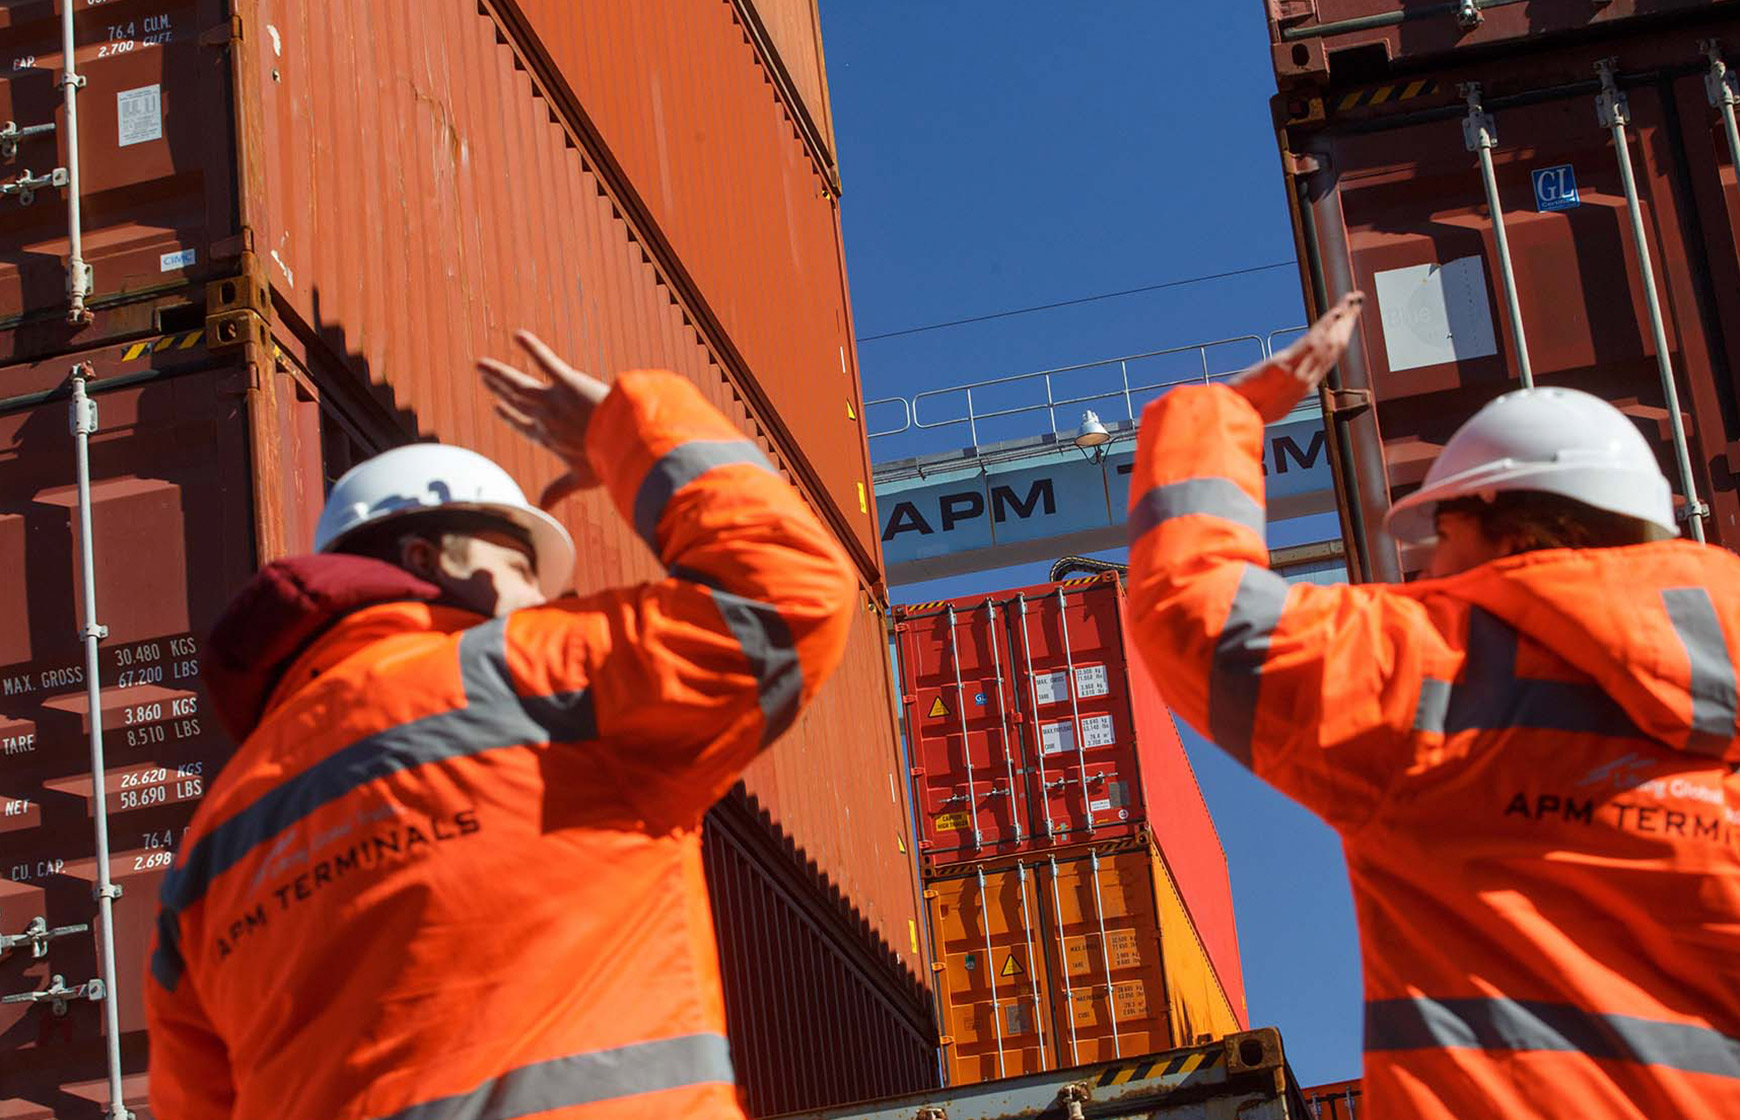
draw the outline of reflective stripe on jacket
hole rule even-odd
[[[288,1120],[502,1120],[525,1116],[738,1118],[715,943],[700,854],[701,815],[792,719],[837,664],[856,608],[857,582],[835,541],[760,453],[676,375],[634,372],[621,377],[592,422],[588,454],[618,508],[673,574],[661,581],[487,619],[408,596],[345,613],[284,671],[260,720],[200,805],[164,888],[147,989],[153,1112],[163,1120],[272,1117]],[[605,541],[580,538],[581,563]]]
[[[1138,645],[1174,710],[1217,744],[1341,833],[1359,918],[1366,1002],[1366,1094],[1372,1120],[1467,1120],[1540,1117],[1588,1120],[1740,1115],[1740,689],[1740,557],[1682,540],[1620,549],[1542,551],[1499,560],[1453,578],[1396,586],[1291,586],[1266,568],[1261,418],[1233,389],[1216,386],[1173,390],[1145,411],[1131,493],[1131,595]]]

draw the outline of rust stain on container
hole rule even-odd
[[[1605,397],[1638,423],[1684,503],[1641,270],[1612,134],[1596,117],[1596,63],[1615,54],[1630,111],[1629,148],[1699,500],[1711,508],[1703,530],[1714,543],[1740,547],[1740,330],[1740,209],[1724,128],[1706,93],[1706,39],[1740,45],[1740,18],[1703,14],[1634,25],[1621,40],[1587,35],[1505,60],[1468,61],[1450,51],[1439,69],[1412,75],[1440,91],[1419,101],[1373,101],[1368,83],[1284,92],[1276,103],[1309,303],[1316,309],[1356,286],[1374,296],[1342,372],[1343,388],[1371,394],[1375,409],[1347,411],[1337,473],[1345,508],[1357,512],[1366,530],[1345,522],[1351,560],[1362,578],[1397,579],[1420,568],[1423,557],[1399,550],[1378,527],[1391,502],[1417,487],[1453,431],[1489,399],[1520,384],[1516,339],[1503,305],[1502,270],[1478,162],[1464,143],[1460,86],[1478,81],[1500,138],[1493,157],[1533,373],[1539,384],[1576,387]],[[1432,307],[1443,328],[1430,338],[1408,325]],[[1540,193],[1543,174],[1569,191]],[[1639,5],[1613,4],[1614,16],[1634,14]],[[1488,12],[1519,15],[1529,5]]]

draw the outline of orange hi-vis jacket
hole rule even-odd
[[[1654,1120],[1740,1116],[1740,735],[1735,666],[1740,659],[1740,557],[1681,540],[1619,549],[1541,551],[1500,560],[1454,577],[1399,586],[1291,586],[1267,569],[1261,419],[1232,388],[1211,386],[1175,389],[1145,410],[1132,489],[1130,588],[1138,645],[1173,708],[1230,754],[1327,821],[1341,834],[1358,912],[1365,988],[1365,1088],[1371,1120]]]
[[[760,453],[674,374],[623,374],[589,426],[588,457],[617,505],[672,573],[661,582],[555,603],[490,620],[408,594],[346,613],[282,666],[259,721],[197,811],[164,890],[147,986],[153,1111],[160,1120],[507,1120],[511,1117],[741,1118],[727,1045],[717,950],[700,854],[701,817],[837,666],[857,604],[857,582],[836,542]],[[360,580],[390,583],[398,570],[360,557],[315,557],[314,561],[362,566]],[[274,578],[312,600],[293,562]]]

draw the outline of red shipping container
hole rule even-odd
[[[1111,575],[897,608],[895,628],[920,830],[921,861],[927,877],[1007,855],[1151,836],[1168,865],[1242,1023],[1245,1012],[1236,933],[1225,854],[1169,711],[1130,641],[1123,585]]]
[[[1308,1120],[1355,1120],[1362,1115],[1362,1082],[1358,1079],[1325,1084],[1303,1089],[1302,1092],[1311,1110]]]

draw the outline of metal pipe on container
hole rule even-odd
[[[1067,947],[1065,942],[1060,893],[1058,885],[1059,874],[1056,857],[1054,853],[1048,857],[1051,874],[1051,885],[1053,897],[1053,913],[1056,917],[1057,936],[1060,967],[1064,991],[1064,1000],[1068,1013],[1070,1056],[1070,1065],[1079,1064],[1076,1019],[1074,1009],[1073,992],[1067,960]]]
[[[1627,131],[1630,120],[1628,99],[1616,84],[1616,59],[1604,59],[1596,65],[1604,89],[1597,99],[1597,113],[1600,123],[1611,130],[1629,212],[1631,229],[1640,269],[1665,404],[1669,416],[1675,459],[1686,504],[1682,517],[1688,521],[1694,540],[1705,541],[1703,518],[1709,511],[1697,495],[1689,450],[1649,246],[1631,161]]]
[[[1468,114],[1463,123],[1465,142],[1470,151],[1477,152],[1489,208],[1508,315],[1515,340],[1516,355],[1521,383],[1524,388],[1534,388],[1534,382],[1512,259],[1496,177],[1492,151],[1498,144],[1496,121],[1482,108],[1482,86],[1478,83],[1465,83],[1459,88],[1468,106]]]
[[[989,647],[995,673],[996,695],[1000,731],[1004,753],[1010,804],[1010,815],[1014,841],[1018,844],[1024,840],[1024,832],[1020,818],[1019,801],[1015,794],[1016,783],[1015,779],[1014,756],[1010,743],[1009,727],[1005,702],[1005,681],[997,637],[997,626],[996,601],[988,599],[986,603]]]
[[[952,603],[947,609],[946,614],[957,689],[957,705],[962,741],[962,754],[968,785],[968,809],[975,849],[983,845],[982,833],[977,818],[977,800],[966,717],[966,708],[958,639],[956,629],[957,613]]]
[[[122,1079],[113,902],[123,893],[111,880],[101,689],[99,679],[99,643],[109,632],[97,620],[88,437],[98,429],[97,405],[85,392],[90,367],[82,363],[74,366],[71,375],[71,424],[74,434],[84,623],[80,631],[85,653],[85,672],[92,779],[97,881],[95,895],[99,908],[101,975],[107,990],[102,998],[110,1101],[106,1114],[114,1120],[130,1120],[131,1114],[124,1106]]]
[[[1000,1008],[997,990],[997,980],[992,939],[986,875],[981,867],[977,872],[981,921],[984,929],[986,951],[985,970],[991,993],[991,1013],[997,1045],[997,1065],[999,1078],[1006,1075],[1005,1054]]]
[[[1037,691],[1037,674],[1034,668],[1030,635],[1027,622],[1028,614],[1026,596],[1022,593],[1017,595],[1017,604],[1032,705],[1032,722],[1037,740],[1035,754],[1035,762],[1038,772],[1041,808],[1044,817],[1047,837],[1055,835],[1056,827],[1050,811],[1049,794],[1044,761],[1043,736],[1039,729],[1039,703]]]
[[[1740,76],[1727,65],[1722,55],[1719,42],[1707,39],[1700,47],[1710,60],[1710,71],[1706,78],[1707,91],[1711,103],[1721,115],[1730,152],[1731,166],[1736,176],[1736,190],[1740,193],[1740,122],[1736,122],[1740,109]]]
[[[1091,836],[1095,829],[1094,814],[1088,783],[1076,683],[1076,677],[1067,618],[1067,602],[1064,589],[1060,586],[1056,591],[1059,613],[1059,623],[1066,660],[1067,683],[1071,704],[1071,730],[1078,761],[1078,776],[1084,803],[1084,809],[1087,833]],[[1042,754],[1044,747],[1042,740],[1040,747]]]
[[[1100,878],[1100,858],[1097,850],[1090,852],[1090,861],[1103,971],[1106,979],[1108,1014],[1114,1045],[1114,1057],[1121,1057],[1121,1044],[1118,1027],[1118,1019],[1115,1004],[1115,988],[1111,973],[1110,952],[1104,918],[1104,906]]]
[[[82,255],[81,175],[80,170],[77,91],[85,85],[85,79],[77,73],[74,25],[73,0],[63,0],[61,15],[63,70],[61,83],[65,120],[68,211],[68,322],[82,324],[91,318],[85,302],[90,290],[89,270]]]
[[[1028,957],[1029,988],[1033,1002],[1035,1027],[1038,1034],[1041,1070],[1046,1069],[1046,1050],[1043,1009],[1040,1003],[1040,988],[1033,975],[1036,961],[1033,938],[1033,923],[1028,886],[1027,865],[1018,862],[1017,868],[1022,904],[1023,931]]]

